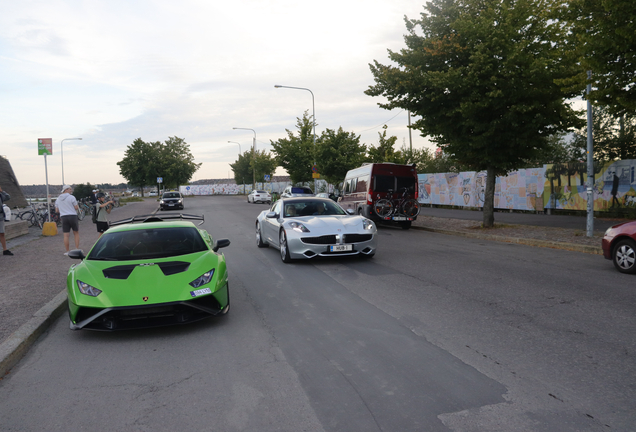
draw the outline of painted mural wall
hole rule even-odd
[[[533,211],[541,211],[545,209],[586,210],[587,202],[586,174],[578,171],[586,170],[585,163],[570,166],[549,164],[539,168],[522,169],[496,178],[494,208]],[[419,201],[423,204],[446,205],[465,207],[483,207],[486,178],[486,172],[462,172],[458,173],[419,174]],[[605,211],[612,207],[636,207],[636,160],[622,160],[595,167],[594,198],[594,211]]]

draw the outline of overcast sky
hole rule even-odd
[[[324,0],[317,2],[282,0],[239,0],[215,3],[208,0],[44,1],[4,1],[0,18],[0,154],[8,158],[21,185],[45,183],[44,157],[37,154],[37,138],[53,138],[53,156],[47,157],[49,184],[62,183],[60,143],[64,138],[83,137],[63,143],[64,175],[65,183],[123,183],[117,164],[135,138],[162,142],[171,136],[184,137],[200,167],[193,179],[225,178],[232,175],[228,164],[235,162],[240,147],[244,153],[252,144],[253,132],[232,127],[255,129],[257,148],[271,150],[270,140],[286,137],[285,129],[296,131],[296,118],[312,108],[311,94],[305,90],[275,89],[274,84],[310,88],[314,94],[318,135],[327,128],[341,128],[361,136],[361,143],[377,145],[382,125],[387,123],[389,135],[398,136],[397,147],[409,142],[407,113],[400,110],[386,111],[376,105],[381,100],[362,93],[374,82],[368,66],[375,59],[388,64],[387,49],[398,50],[404,47],[405,17],[418,18],[425,3],[408,0]],[[431,145],[414,130],[413,147],[418,148]]]

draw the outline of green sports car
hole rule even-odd
[[[110,228],[98,240],[85,257],[81,250],[69,251],[69,257],[82,261],[70,267],[67,278],[67,287],[70,328],[74,330],[85,329],[109,331],[160,326],[193,322],[210,316],[227,314],[230,306],[225,256],[217,250],[230,245],[230,240],[220,239],[215,242],[205,230],[197,228],[191,220],[204,221],[203,216],[172,214],[159,217],[152,215],[144,215],[112,223]]]

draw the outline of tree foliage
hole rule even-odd
[[[242,154],[239,154],[238,159],[233,163],[229,165],[234,173],[234,177],[236,184],[250,184],[253,178],[253,174],[251,166],[252,155],[252,151],[248,151]]]
[[[93,185],[87,182],[86,184],[79,184],[74,186],[72,195],[78,200],[88,197],[93,193],[91,192],[97,188]]]
[[[305,111],[302,118],[297,118],[297,125],[298,134],[296,135],[291,131],[286,128],[287,138],[282,138],[276,141],[270,141],[276,156],[277,163],[287,171],[293,184],[302,183],[312,181],[312,169],[315,159],[313,136],[313,121],[311,116]]]
[[[276,158],[268,152],[264,150],[257,150],[254,158],[251,162],[251,169],[255,169],[256,177],[256,182],[264,182],[264,176],[267,175],[272,176],[278,165]]]
[[[594,160],[600,162],[606,162],[615,160],[630,159],[636,159],[636,113],[624,113],[621,115],[616,115],[612,114],[613,109],[608,106],[603,106],[594,108],[593,115],[594,145]],[[587,146],[587,133],[586,129],[581,129],[575,133],[574,145],[578,150],[579,154],[585,154]]]
[[[384,124],[382,133],[378,132],[379,138],[378,146],[370,146],[368,150],[368,161],[372,163],[396,162],[396,152],[393,147],[397,140],[397,136],[391,136],[387,138],[387,126]]]
[[[145,142],[140,138],[136,139],[126,150],[124,158],[117,163],[120,168],[120,174],[132,185],[139,186],[143,191],[143,187],[155,184],[158,177],[162,177],[164,186],[168,188],[175,188],[180,185],[188,183],[196,171],[202,165],[194,162],[194,158],[189,149],[189,145],[182,138],[170,137],[164,143],[158,142]]]
[[[345,132],[340,126],[338,130],[326,129],[321,135],[316,146],[316,151],[317,169],[321,176],[330,184],[337,184],[343,181],[347,172],[348,171],[361,165],[365,161],[366,146],[360,143],[360,135],[356,136],[353,132]]]
[[[419,20],[405,19],[408,33],[405,37],[406,47],[399,52],[389,51],[389,57],[397,66],[383,65],[376,61],[370,65],[376,84],[366,91],[367,95],[387,97],[388,102],[378,104],[385,109],[403,108],[420,117],[412,126],[438,144],[449,157],[474,170],[487,170],[487,181],[484,208],[484,227],[492,227],[494,220],[493,208],[495,176],[523,166],[525,161],[535,156],[545,144],[544,138],[580,121],[565,100],[574,94],[566,94],[554,80],[568,78],[574,73],[573,64],[563,49],[563,26],[550,19],[556,0],[433,0],[425,6],[426,11]]]
[[[592,71],[591,83],[593,88],[589,98],[596,104],[608,107],[610,114],[620,114],[624,112],[636,113],[636,30],[636,3],[632,0],[570,0],[563,8],[562,17],[570,24],[572,35],[570,39],[571,47],[581,64],[578,75],[573,79],[566,81],[572,87],[583,93],[587,79],[587,70]]]

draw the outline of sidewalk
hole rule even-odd
[[[555,248],[602,255],[601,240],[607,228],[625,221],[620,219],[606,219],[594,218],[594,224],[593,237],[587,237],[587,217],[579,216],[547,215],[539,214],[500,212],[494,213],[495,227],[490,229],[482,229],[483,212],[477,211],[422,207],[417,220],[413,223],[412,228],[442,233],[489,240],[530,245],[530,246]]]
[[[8,246],[16,255],[8,257],[0,256],[0,379],[15,365],[53,320],[66,311],[66,292],[65,284],[68,268],[75,262],[65,256],[61,228],[54,237],[42,237],[41,230],[32,228],[30,234],[7,241]],[[488,230],[481,228],[483,213],[479,211],[454,210],[423,207],[418,219],[413,224],[413,229],[498,241],[561,249],[587,253],[601,254],[601,238],[606,228],[622,221],[616,220],[595,220],[595,236],[590,238],[586,236],[586,221],[584,217],[538,215],[495,212],[495,227]],[[128,204],[112,211],[109,220],[118,220],[141,214],[150,214],[158,208],[156,199],[151,198],[141,202]],[[80,246],[86,251],[97,239],[96,229],[89,217],[80,223]]]
[[[8,247],[15,256],[0,256],[0,379],[17,362],[30,346],[48,326],[49,322],[66,312],[66,289],[65,285],[68,269],[77,262],[64,255],[63,234],[59,226],[57,235],[49,237],[42,236],[42,230],[37,228],[29,228],[29,234],[6,241]],[[156,199],[147,199],[143,202],[134,202],[112,210],[109,216],[110,221],[123,219],[140,214],[149,214],[156,210],[158,206]],[[99,237],[95,227],[90,217],[85,217],[79,226],[80,248],[87,251]],[[72,232],[70,238],[71,249],[75,248]]]

